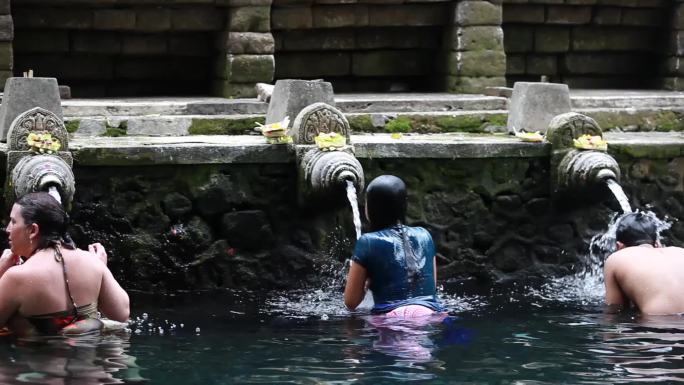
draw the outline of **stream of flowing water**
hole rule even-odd
[[[618,182],[613,179],[607,179],[606,183],[608,187],[611,191],[619,203],[623,213],[628,213],[632,212],[631,205],[630,207],[629,201],[623,190]]]
[[[361,234],[361,222],[359,210],[358,205],[357,193],[354,184],[350,181],[346,181],[347,185],[346,188],[347,196],[351,206],[353,214],[353,222],[355,226],[356,234],[356,239],[360,238]]]
[[[53,186],[49,186],[48,193],[50,195],[56,199],[60,204],[62,203],[61,198],[61,197],[57,188],[58,187]]]

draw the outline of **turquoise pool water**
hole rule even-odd
[[[644,318],[635,314],[603,315],[599,293],[561,296],[557,291],[571,288],[570,283],[561,281],[541,288],[510,286],[484,290],[467,290],[458,284],[445,290],[444,299],[458,313],[443,322],[427,326],[375,325],[364,315],[348,316],[337,302],[339,294],[316,290],[286,294],[210,293],[157,297],[134,294],[134,322],[129,332],[116,335],[30,342],[5,341],[3,345],[0,383],[89,384],[129,383],[176,384],[392,384],[403,382],[426,384],[567,384],[673,382],[684,381],[684,319],[678,316]]]

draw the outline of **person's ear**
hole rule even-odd
[[[621,249],[625,248],[625,244],[619,241],[616,242],[617,248],[617,250],[621,250]]]
[[[28,225],[29,237],[32,240],[37,240],[39,232],[39,226],[35,223],[34,223],[29,226]]]

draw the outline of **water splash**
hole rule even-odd
[[[623,190],[618,182],[611,178],[606,180],[606,182],[608,187],[611,191],[619,203],[623,213],[628,213],[632,212],[631,205],[630,207],[629,201]]]
[[[61,197],[58,190],[56,186],[52,186],[51,184],[48,189],[48,194],[55,198],[61,205],[62,202]]]
[[[347,196],[351,206],[353,214],[353,220],[355,227],[357,239],[361,237],[361,223],[356,189],[353,182],[346,180],[347,185],[346,188]]]
[[[539,289],[532,289],[531,294],[540,299],[549,301],[582,305],[602,305],[605,292],[603,273],[603,267],[605,259],[617,250],[616,241],[616,235],[617,225],[624,216],[631,213],[631,210],[622,214],[615,214],[610,221],[605,233],[594,236],[591,241],[589,251],[577,273],[573,275],[551,279]],[[667,219],[661,220],[651,211],[641,212],[655,222],[657,231],[657,242],[661,241],[661,232],[670,228],[672,224]]]

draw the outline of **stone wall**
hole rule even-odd
[[[663,71],[665,76],[663,86],[667,89],[682,91],[684,90],[684,0],[675,0],[673,5],[672,20],[672,29],[668,41],[668,46],[666,52],[667,55]]]
[[[244,0],[196,1],[186,0],[137,2],[85,1],[78,2],[26,0],[12,2],[12,18],[9,18],[10,34],[6,36],[0,31],[0,39],[11,39],[11,22],[15,24],[14,52],[15,76],[31,68],[36,76],[56,77],[60,83],[71,86],[73,97],[100,96],[187,95],[255,96],[254,83],[261,81],[270,82],[273,77],[273,42],[270,32],[270,0]],[[12,63],[10,43],[7,53],[0,57],[1,64],[4,56],[10,56],[7,62]],[[5,27],[0,17],[0,29]]]
[[[71,233],[81,248],[94,241],[101,241],[109,249],[111,269],[127,288],[146,290],[181,290],[211,288],[275,289],[316,285],[342,269],[340,261],[349,256],[353,243],[354,232],[351,214],[342,193],[323,207],[298,207],[295,165],[283,164],[186,165],[129,167],[75,167],[77,191],[71,216],[73,221]],[[605,230],[609,220],[618,207],[605,188],[556,202],[549,194],[548,157],[531,158],[437,159],[361,159],[368,181],[382,173],[396,174],[405,180],[409,188],[409,224],[427,227],[435,240],[441,279],[475,278],[485,280],[527,279],[572,273],[581,268],[592,237]],[[622,170],[622,184],[634,207],[654,209],[659,215],[679,220],[666,235],[667,244],[684,245],[684,158],[654,151],[632,155],[627,146],[615,153]]]
[[[332,83],[337,92],[439,91],[464,92],[481,91],[486,85],[504,85],[505,63],[500,25],[501,7],[493,2],[437,0],[414,1],[400,0],[381,1],[367,0],[354,1],[336,0],[274,0],[272,8],[272,25],[276,46],[276,78],[302,78],[309,79],[324,78]]]
[[[665,43],[673,36],[671,15],[674,7],[681,8],[681,3],[668,0],[636,0],[630,1],[608,0],[559,1],[551,0],[505,0],[503,7],[503,25],[507,58],[507,79],[509,84],[523,80],[539,80],[542,75],[548,76],[551,81],[566,83],[571,87],[580,88],[658,88],[662,86],[664,77],[673,77],[679,58],[673,60],[674,43],[668,49]],[[668,62],[671,67],[666,74],[661,68],[666,56],[665,52],[670,52]]]

